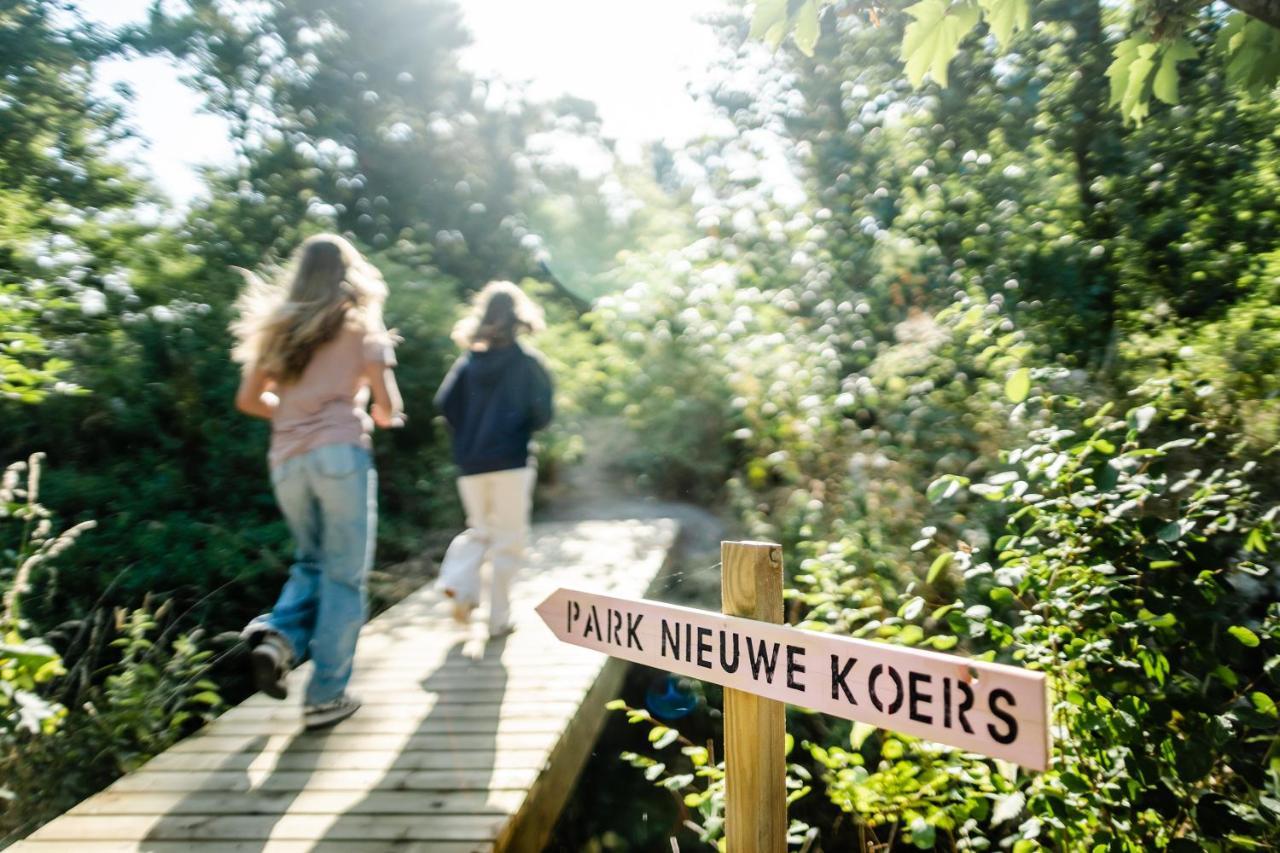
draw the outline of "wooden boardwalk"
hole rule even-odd
[[[605,702],[617,695],[625,663],[557,642],[532,610],[553,588],[566,585],[626,596],[643,596],[666,566],[678,529],[674,520],[636,521],[584,521],[535,525],[529,561],[512,594],[519,630],[505,641],[487,642],[477,626],[469,633],[450,622],[447,604],[429,589],[419,590],[371,622],[361,636],[352,688],[366,703],[356,715],[327,732],[304,734],[297,699],[309,665],[290,677],[291,699],[282,703],[257,694],[184,741],[10,848],[17,851],[236,853],[324,853],[541,851],[603,724]]]

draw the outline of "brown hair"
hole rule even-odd
[[[486,285],[473,300],[470,313],[458,322],[453,329],[452,338],[461,348],[483,350],[501,348],[513,344],[520,333],[541,331],[545,326],[543,310],[516,285],[508,281],[493,281]]]
[[[257,364],[268,376],[284,384],[299,379],[318,347],[333,339],[346,324],[354,324],[368,333],[385,333],[381,308],[388,292],[380,274],[345,238],[331,234],[321,234],[307,239],[296,252],[285,283],[267,283],[242,269],[249,284],[236,303],[240,315],[231,328],[238,342],[233,351],[234,359],[243,364]]]

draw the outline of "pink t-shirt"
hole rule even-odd
[[[290,384],[278,384],[274,390],[280,400],[273,416],[269,462],[272,468],[293,457],[328,444],[355,444],[371,448],[372,419],[367,412],[368,386],[363,373],[369,364],[395,366],[395,359],[390,337],[386,332],[370,333],[349,324],[333,339],[316,350],[300,378]]]

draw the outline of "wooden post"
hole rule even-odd
[[[785,704],[738,690],[724,689],[724,722],[726,778],[726,837],[728,853],[783,853],[786,847],[785,728]],[[781,547],[772,543],[722,541],[722,607],[723,613],[777,624],[783,621],[782,583],[783,579]]]

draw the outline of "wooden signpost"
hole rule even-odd
[[[1043,673],[941,653],[782,626],[782,567],[780,546],[767,543],[726,542],[722,544],[722,614],[646,600],[631,600],[562,588],[551,594],[536,610],[558,639],[620,658],[725,686],[726,836],[730,853],[785,850],[785,805],[784,702],[916,736],[1043,771],[1048,766],[1050,742],[1046,681]]]

